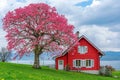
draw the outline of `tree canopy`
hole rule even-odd
[[[3,20],[3,27],[4,29],[7,33],[6,37],[8,42],[8,48],[9,50],[12,49],[16,50],[21,57],[26,53],[28,53],[32,51],[34,51],[35,55],[35,61],[39,62],[39,61],[36,57],[43,53],[41,52],[47,51],[62,50],[63,48],[63,47],[71,45],[76,39],[76,35],[73,32],[74,26],[69,24],[68,23],[67,19],[62,15],[59,15],[56,10],[55,7],[52,7],[44,3],[38,3],[36,4],[31,4],[22,8],[15,9],[14,11],[9,11],[6,15]]]

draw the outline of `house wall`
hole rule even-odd
[[[61,57],[56,58],[56,69],[58,69],[58,60],[64,60],[64,67],[68,64],[69,65],[71,70],[78,70],[78,69],[78,68],[73,67],[73,60],[78,59],[93,59],[94,61],[94,66],[91,68],[84,68],[86,67],[79,68],[80,71],[81,70],[99,70],[100,66],[100,62],[98,50],[91,45],[86,39],[82,38],[82,40],[81,38],[78,45],[77,45],[69,51],[69,53]],[[81,46],[87,46],[88,48],[88,52],[86,54],[82,54],[78,53],[78,48],[79,44]]]
[[[57,57],[55,60],[55,66],[58,71],[58,60],[64,60],[64,69],[67,64],[67,60],[68,60],[66,55],[68,54],[64,55],[66,56]]]
[[[97,49],[92,46],[88,41],[83,38],[79,41],[80,44],[79,45],[82,46],[87,46],[88,48],[88,52],[86,54],[82,54],[78,53],[78,45],[77,45],[75,46],[73,50],[70,51],[68,55],[69,58],[68,61],[69,59],[68,63],[71,67],[71,69],[75,69],[73,66],[73,60],[76,59],[93,59],[94,61],[94,67],[90,68],[87,68],[83,67],[79,69],[86,70],[98,70],[100,65],[99,55]]]

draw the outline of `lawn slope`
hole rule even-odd
[[[47,67],[42,67],[42,69],[34,69],[30,66],[32,65],[15,64],[11,63],[1,63],[0,61],[0,80],[120,80],[120,78],[118,78],[117,79],[110,77],[106,77],[95,75],[81,73],[73,72],[60,71],[58,70],[50,69]],[[120,77],[120,73],[120,72],[118,72],[114,73],[114,74],[119,76]]]

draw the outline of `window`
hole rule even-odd
[[[88,53],[86,52],[88,51],[87,46],[78,46],[78,52],[82,54]]]
[[[76,60],[76,66],[79,66],[77,67],[81,66],[81,60]]]
[[[90,68],[94,66],[94,64],[93,60],[89,59],[87,60],[73,60],[73,67],[83,67]]]
[[[63,60],[59,60],[59,65],[63,65]]]
[[[93,65],[93,60],[86,60],[86,67],[92,67]]]
[[[82,60],[73,60],[73,67],[81,67],[82,65]]]

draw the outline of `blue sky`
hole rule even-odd
[[[57,7],[56,8],[60,15],[61,14],[65,15],[69,22],[69,23],[74,25],[75,27],[75,33],[78,29],[80,31],[80,35],[84,35],[83,34],[87,37],[98,47],[102,50],[105,51],[120,51],[120,31],[120,14],[119,16],[120,10],[120,0],[0,0],[0,47],[4,47],[7,45],[7,41],[6,41],[4,36],[6,35],[2,28],[2,22],[1,20],[5,15],[8,11],[13,10],[16,8],[21,7],[27,6],[28,4],[33,3],[43,2],[55,7]]]
[[[84,0],[86,1],[79,2],[74,5],[76,6],[80,6],[84,7],[88,6],[92,4],[93,0]]]

